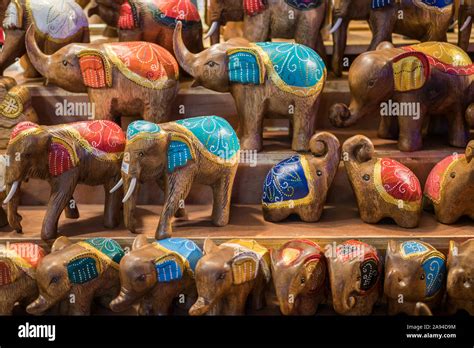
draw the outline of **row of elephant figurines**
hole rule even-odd
[[[62,315],[89,315],[93,301],[99,299],[100,303],[116,312],[126,311],[137,304],[141,315],[170,315],[176,303],[187,303],[190,315],[243,315],[248,307],[257,310],[264,308],[266,294],[271,287],[275,291],[280,311],[285,315],[315,315],[320,304],[331,303],[337,313],[343,315],[371,315],[374,304],[387,300],[388,314],[429,315],[442,308],[450,314],[463,310],[474,316],[474,293],[472,289],[473,275],[474,239],[462,243],[450,242],[448,259],[428,243],[412,240],[403,242],[389,241],[384,262],[375,248],[361,241],[349,240],[340,244],[332,243],[323,248],[309,240],[294,239],[275,249],[269,250],[252,240],[231,240],[218,246],[208,238],[204,243],[204,254],[193,241],[182,238],[174,238],[150,243],[144,235],[136,237],[131,250],[125,253],[115,241],[102,237],[74,243],[64,237],[57,238],[50,253],[45,256],[41,248],[31,243],[8,244],[0,260],[2,275],[0,287],[0,308],[3,315],[11,314],[16,303],[25,304],[28,313],[37,315],[56,312],[59,303]],[[20,250],[30,252],[28,260],[18,260]],[[31,257],[31,250],[35,250],[35,256]]]
[[[88,92],[90,101],[95,107],[95,119],[114,119],[122,115],[139,116],[158,123],[169,120],[171,105],[178,92],[178,64],[195,79],[195,84],[220,92],[230,92],[235,101],[239,120],[239,130],[242,148],[261,151],[262,147],[263,117],[269,113],[293,117],[292,150],[307,151],[310,138],[314,131],[326,75],[325,63],[307,46],[284,43],[254,43],[241,38],[233,39],[196,53],[191,44],[197,41],[187,38],[182,22],[178,22],[174,31],[168,27],[168,49],[175,54],[177,61],[165,48],[144,42],[98,43],[71,43],[56,50],[45,50],[42,41],[35,37],[35,31],[23,27],[20,34],[22,42],[12,47],[23,47],[35,68],[49,81],[71,92]],[[417,46],[396,49],[386,42],[372,48],[380,48],[360,55],[352,65],[349,80],[353,99],[350,106],[335,104],[330,111],[330,120],[336,127],[348,127],[366,115],[380,114],[381,104],[391,99],[396,104],[417,103],[421,106],[418,116],[382,117],[378,134],[381,138],[398,139],[401,151],[414,151],[422,148],[422,136],[430,116],[444,116],[449,123],[449,142],[452,146],[466,147],[470,124],[474,122],[468,107],[474,98],[469,87],[473,75],[472,62],[461,49],[447,43],[433,42],[437,50],[450,52],[452,61],[447,71],[441,71],[438,65],[431,68],[431,59],[437,58],[436,52],[426,53]],[[253,55],[254,61],[234,66],[237,75],[229,75],[230,56],[238,59],[243,54]],[[141,52],[154,52],[155,63],[148,66],[134,56],[137,50]],[[397,76],[390,71],[407,64],[416,64],[416,70],[402,69]],[[115,48],[123,53],[127,50],[126,61],[119,62],[112,52]],[[157,75],[156,71],[147,71],[154,66],[160,67],[160,83],[147,79]],[[130,65],[146,73],[144,77],[139,77],[129,69]],[[275,69],[280,58],[287,62]],[[460,91],[454,96],[452,90]],[[248,75],[254,78],[248,81]]]
[[[194,183],[208,185],[213,189],[212,223],[216,226],[223,226],[229,223],[232,188],[239,165],[239,148],[237,136],[228,122],[218,116],[203,116],[159,125],[144,121],[135,121],[129,125],[126,137],[118,125],[110,121],[87,121],[55,126],[41,126],[28,122],[19,123],[13,131],[4,161],[4,202],[7,206],[6,217],[2,208],[2,221],[18,232],[22,232],[21,217],[18,213],[21,194],[21,183],[30,178],[46,179],[52,188],[41,230],[41,239],[50,240],[57,238],[59,218],[64,210],[67,218],[79,218],[77,206],[70,207],[78,183],[94,186],[104,185],[105,191],[104,227],[111,228],[118,226],[122,219],[121,208],[122,202],[125,227],[135,234],[137,228],[136,209],[140,183],[157,182],[164,192],[164,203],[156,232],[156,239],[170,238],[172,231],[172,218],[187,215],[183,205]],[[413,228],[419,224],[422,211],[422,192],[420,183],[413,171],[391,158],[376,158],[373,144],[366,136],[357,135],[345,141],[342,147],[342,159],[355,194],[361,218],[366,223],[376,223],[385,218],[392,218],[400,227]],[[264,180],[262,202],[264,219],[276,222],[284,220],[291,214],[298,214],[303,221],[316,222],[321,218],[327,195],[341,160],[341,147],[338,139],[329,132],[318,132],[311,139],[311,154],[293,156],[274,166]],[[429,176],[424,191],[426,208],[433,205],[437,219],[443,223],[454,223],[462,216],[474,217],[474,205],[472,200],[474,164],[472,160],[474,142],[470,142],[464,154],[449,156],[436,165]],[[212,133],[205,133],[205,129],[212,129]]]

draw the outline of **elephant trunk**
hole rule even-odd
[[[131,176],[124,179],[123,182],[125,195],[123,201],[124,205],[123,207],[124,219],[124,223],[127,229],[133,233],[135,233],[135,211],[137,198],[138,194],[137,183],[137,177]]]
[[[6,68],[7,68],[15,62],[17,58],[22,56],[25,52],[25,46],[24,42],[25,38],[25,31],[16,29],[18,30],[7,30],[5,34],[6,36],[4,45],[3,45],[0,57],[0,72],[2,76]]]
[[[26,308],[26,310],[29,314],[36,315],[40,315],[44,313],[46,311],[54,304],[47,300],[44,296],[40,294],[37,299]]]
[[[27,52],[31,62],[38,72],[42,75],[48,78],[48,74],[51,57],[48,55],[44,54],[38,46],[35,38],[35,34],[34,27],[30,26],[26,34],[26,38],[25,40]]]
[[[391,298],[396,298],[399,294],[403,293],[407,286],[406,282],[403,280],[398,270],[393,269],[389,271],[388,272],[385,279],[384,287],[384,291],[387,296]]]
[[[198,316],[205,315],[210,309],[212,305],[211,302],[200,296],[190,309],[188,313],[192,316]]]
[[[463,293],[462,289],[463,285],[463,281],[462,280],[465,274],[464,270],[460,268],[455,268],[457,269],[452,270],[448,273],[446,289],[450,297],[454,298],[458,295],[464,294]],[[470,289],[466,289],[466,293],[468,290]]]
[[[178,22],[175,29],[173,36],[173,48],[177,59],[181,67],[189,74],[194,77],[194,71],[193,64],[196,59],[196,55],[190,52],[185,45],[182,36],[182,23]]]
[[[371,160],[375,154],[375,150],[373,145],[369,138],[365,136],[361,135],[357,135],[352,137],[345,141],[342,148],[342,152],[344,160],[346,164],[358,163],[362,163]]]
[[[354,102],[351,102],[351,105],[349,107],[342,103],[337,103],[332,106],[329,111],[329,119],[332,125],[339,128],[343,128],[351,126],[355,124],[358,120],[362,118],[364,114],[360,111],[360,107]]]
[[[329,176],[327,176],[328,184],[332,181],[339,165],[340,151],[340,144],[339,140],[335,136],[328,132],[319,132],[312,137],[309,144],[310,150],[313,156],[321,158],[323,162],[327,168]]]
[[[283,315],[293,315],[295,306],[296,296],[297,295],[293,295],[293,298],[290,299],[289,294],[287,287],[283,288],[281,288],[277,289],[277,295],[279,302],[280,310]]]
[[[122,312],[126,310],[132,306],[137,299],[138,297],[131,293],[131,292],[124,288],[122,288],[119,294],[115,299],[111,301],[110,306],[111,310],[115,312]]]

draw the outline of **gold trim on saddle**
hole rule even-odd
[[[89,252],[84,253],[74,259],[82,258],[86,255],[90,255],[89,251],[90,252],[100,260],[104,261],[106,264],[117,270],[119,270],[119,264],[114,261],[105,254],[101,252],[93,246],[85,242],[81,241],[77,243],[77,244],[84,248],[88,250]],[[101,263],[99,262],[97,263],[98,267],[102,267]],[[102,272],[98,270],[100,274]]]

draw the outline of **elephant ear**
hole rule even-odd
[[[258,85],[263,84],[266,70],[259,53],[255,48],[235,48],[227,50],[228,62],[228,69],[229,79],[231,83],[250,84]]]
[[[182,279],[185,270],[185,266],[182,260],[177,254],[171,253],[172,254],[167,254],[155,260],[155,267],[157,275],[157,281],[166,283]]]
[[[81,50],[77,55],[79,60],[80,69],[85,87],[96,88],[112,87],[112,67],[108,59],[101,51],[92,49]]]
[[[195,156],[192,145],[187,138],[177,135],[173,135],[169,144],[168,149],[167,157],[168,161],[168,172],[171,173],[177,169],[186,166],[187,163],[195,158]]]
[[[243,5],[245,13],[249,16],[254,16],[258,14],[263,12],[266,8],[266,0],[243,0]]]
[[[4,30],[9,29],[21,29],[23,26],[23,8],[19,1],[20,0],[11,0],[5,12],[3,24],[2,26]]]
[[[421,262],[421,266],[425,274],[425,283],[426,281],[425,295],[428,297],[434,296],[443,286],[444,281],[446,273],[446,264],[444,255],[437,251],[433,251],[425,256]]]
[[[8,285],[13,283],[17,280],[20,275],[21,271],[20,269],[10,258],[6,257],[2,257],[1,259],[0,257],[0,286],[4,285]]]
[[[383,8],[392,4],[396,0],[372,0],[371,3],[371,8],[374,9],[378,9]]]
[[[252,252],[243,252],[233,258],[230,262],[231,267],[233,276],[233,283],[237,285],[245,283],[254,279],[257,277],[259,268],[259,260],[256,254]]]
[[[83,284],[88,282],[99,277],[99,275],[103,272],[102,263],[95,254],[91,253],[85,253],[70,260],[67,266],[68,278],[72,284]]]
[[[53,137],[50,144],[48,160],[49,162],[49,173],[53,176],[58,176],[64,173],[77,166],[79,159],[75,148],[75,144],[71,141],[57,137]]]
[[[132,250],[135,250],[150,244],[147,239],[146,235],[142,234],[139,234],[134,240],[132,246]]]
[[[68,246],[72,245],[72,243],[67,237],[63,236],[61,236],[55,240],[51,248],[51,253],[53,253],[61,250],[67,247]]]
[[[139,20],[138,16],[138,12],[135,4],[129,1],[124,1],[120,7],[118,23],[117,24],[118,29],[123,30],[130,30],[138,27]]]
[[[416,90],[422,88],[426,82],[430,74],[430,65],[427,56],[421,52],[411,51],[400,54],[393,59],[393,69],[394,87],[397,92],[406,92]]]
[[[360,286],[361,291],[368,291],[373,288],[376,284],[379,278],[380,274],[379,269],[379,265],[377,260],[373,258],[368,258],[361,263],[360,268],[361,275]]]

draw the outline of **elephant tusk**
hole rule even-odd
[[[122,201],[122,203],[126,203],[133,193],[134,191],[136,186],[137,180],[134,176],[131,180],[131,182],[128,190],[125,196]]]
[[[213,22],[212,23],[210,29],[209,29],[204,38],[205,39],[206,39],[213,35],[215,32],[219,27],[219,22],[215,21]]]
[[[448,29],[451,30],[455,28],[458,23],[458,20],[455,20],[449,27]]]
[[[465,21],[461,28],[460,27],[460,31],[464,31],[471,22],[472,20],[472,16],[468,16]]]
[[[343,21],[343,19],[342,18],[338,18],[336,21],[336,22],[332,28],[330,29],[329,34],[332,34],[338,30],[341,25]]]
[[[109,191],[109,193],[113,193],[118,190],[122,185],[123,187],[123,179],[121,178],[117,184]]]
[[[12,184],[10,191],[7,196],[3,202],[3,204],[7,204],[12,199],[16,192],[20,182],[16,181]]]

